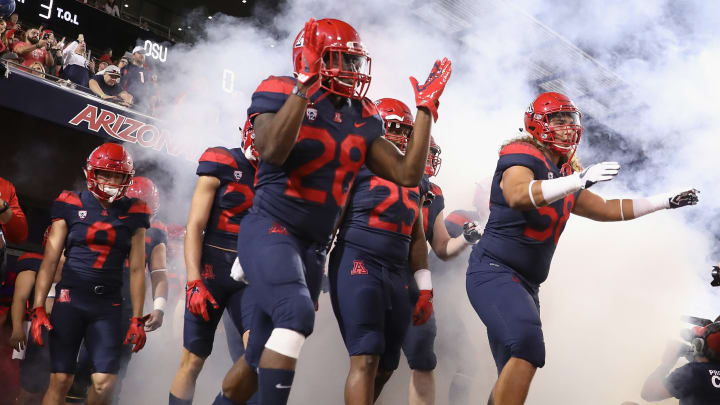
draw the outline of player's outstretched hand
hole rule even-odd
[[[451,61],[446,57],[441,60],[437,60],[434,65],[424,84],[420,85],[414,77],[410,76],[410,81],[415,92],[416,106],[427,108],[433,116],[434,121],[437,121],[438,115],[439,99],[444,90],[444,88],[452,73],[452,66]]]
[[[150,314],[140,317],[135,317],[131,318],[130,325],[125,339],[123,344],[133,344],[134,346],[131,352],[137,352],[143,348],[145,344],[146,340],[146,336],[144,327],[146,321],[150,318]]]
[[[40,306],[32,309],[31,312],[31,334],[33,339],[38,345],[43,346],[42,333],[42,328],[44,327],[48,330],[52,330],[53,328],[47,316],[44,306]]]
[[[425,324],[430,318],[433,312],[433,290],[420,290],[419,296],[414,310],[412,319],[415,326]]]
[[[150,332],[155,330],[161,327],[163,322],[164,316],[164,311],[159,309],[155,309],[147,316],[149,317],[145,323],[145,331]]]
[[[611,180],[618,174],[620,167],[619,163],[615,162],[601,162],[603,163],[594,164],[588,167],[581,172],[574,175],[578,177],[581,189],[586,189],[597,183]]]
[[[300,83],[307,85],[317,81],[321,64],[322,48],[321,39],[318,33],[318,23],[312,18],[306,22],[303,34],[303,46],[301,60],[301,67],[297,74],[297,78]]]
[[[220,308],[213,296],[207,289],[201,280],[188,281],[186,288],[186,301],[188,309],[191,313],[197,316],[202,316],[203,320],[209,321],[209,318],[206,301],[209,301],[215,309]]]
[[[472,221],[470,222],[465,222],[463,225],[463,235],[466,241],[470,244],[475,244],[481,239],[482,235],[478,221]]]
[[[669,198],[669,208],[672,209],[686,206],[691,205],[696,205],[699,201],[698,195],[700,191],[695,189],[691,189],[680,193]]]

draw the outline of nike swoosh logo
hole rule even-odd
[[[291,387],[291,385],[282,385],[279,383],[274,386],[278,389],[290,389]]]
[[[354,126],[357,128],[359,128],[365,125],[367,123],[365,122],[356,123],[358,122],[354,123]]]

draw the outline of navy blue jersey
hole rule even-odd
[[[88,191],[84,191],[79,194],[69,191],[63,191],[53,203],[51,211],[52,220],[63,219],[67,223],[68,231],[65,243],[65,252],[66,260],[63,270],[63,279],[70,279],[113,286],[121,286],[123,265],[130,251],[132,234],[139,228],[148,228],[150,211],[146,203],[140,199],[124,197],[112,203],[107,209],[103,208],[94,196]]]
[[[483,236],[480,241],[473,249],[471,260],[479,260],[482,253],[512,268],[533,283],[540,284],[547,278],[551,261],[559,238],[572,211],[576,198],[580,192],[572,193],[548,206],[525,211],[511,209],[505,199],[500,184],[504,170],[514,166],[523,166],[532,170],[535,180],[544,180],[560,177],[560,170],[541,152],[529,143],[515,142],[504,147],[501,151],[492,182],[490,198],[490,214]]]
[[[345,216],[337,240],[350,243],[359,249],[383,259],[395,263],[402,264],[407,263],[413,225],[418,216],[419,211],[420,193],[418,187],[409,188],[403,187],[374,175],[367,167],[363,166],[358,175],[352,190]]]
[[[143,66],[137,66],[131,63],[130,63],[123,68],[122,73],[121,86],[117,86],[135,96],[140,97],[143,93],[147,91],[147,84],[150,80],[150,72]]]
[[[423,207],[423,220],[426,239],[428,242],[432,242],[435,221],[440,212],[444,211],[444,199],[441,188],[437,184],[430,182],[428,191],[432,194],[432,199],[429,204],[425,204]]]
[[[665,380],[665,386],[669,393],[674,397],[680,399],[680,405],[697,405],[720,404],[720,364],[716,362],[709,362],[705,363],[697,362],[691,362],[674,370]]]
[[[149,276],[151,258],[154,248],[161,244],[165,244],[167,247],[167,228],[161,221],[154,221],[150,224],[150,228],[146,231],[145,242],[145,264]],[[126,259],[125,264],[124,278],[122,290],[122,294],[124,299],[124,303],[128,305],[130,304],[129,264]]]
[[[118,84],[113,85],[109,85],[105,82],[103,74],[97,74],[92,77],[93,80],[95,80],[103,92],[104,93],[111,96],[116,96],[120,94],[124,89]]]
[[[277,220],[296,236],[313,242],[327,243],[345,204],[348,193],[358,172],[364,163],[367,151],[374,140],[383,134],[384,126],[375,106],[368,98],[361,101],[348,99],[339,107],[334,106],[325,90],[320,90],[311,96],[296,143],[287,159],[282,166],[276,166],[261,160],[258,169],[255,200],[252,210]],[[261,113],[275,113],[282,107],[291,92],[296,80],[290,77],[271,77],[262,82],[252,97],[252,102],[248,112],[250,119]]]
[[[210,215],[205,230],[204,243],[232,250],[237,250],[237,236],[241,219],[246,215],[253,202],[254,193],[255,169],[244,155],[241,148],[228,149],[223,147],[214,147],[206,150],[200,157],[197,172],[197,176],[211,176],[220,179],[220,185],[216,191]]]

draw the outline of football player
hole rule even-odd
[[[185,238],[185,260],[187,272],[186,302],[181,363],[170,388],[169,405],[191,404],[198,376],[213,347],[215,332],[226,307],[235,326],[242,335],[249,330],[252,305],[246,293],[246,283],[241,280],[237,259],[238,232],[241,220],[252,206],[254,193],[255,163],[248,159],[241,148],[214,147],[206,150],[200,158],[197,170],[198,180],[192,200]]]
[[[134,345],[133,351],[138,352],[145,344],[145,319],[142,315],[145,292],[144,262],[145,258],[145,231],[149,226],[150,211],[145,201],[124,197],[134,175],[133,161],[130,155],[120,144],[106,143],[95,149],[88,158],[84,169],[88,190],[80,192],[63,191],[53,204],[51,212],[53,222],[37,277],[33,309],[31,313],[31,333],[36,343],[43,345],[42,328],[49,329],[51,372],[49,387],[43,399],[45,405],[62,404],[73,381],[80,344],[84,341],[89,350],[93,367],[92,385],[87,404],[109,404],[118,370],[122,342],[121,293],[123,262],[129,258],[132,317],[125,341]],[[45,303],[64,246],[66,259],[61,280],[57,285],[51,320],[46,316]]]
[[[588,190],[594,183],[612,180],[621,168],[616,162],[602,162],[583,169],[574,155],[582,134],[581,114],[572,101],[560,93],[550,92],[538,95],[525,114],[525,129],[529,135],[512,140],[502,147],[492,183],[490,197],[490,215],[482,240],[472,249],[466,279],[466,287],[471,303],[485,325],[499,376],[489,400],[496,405],[519,404],[524,402],[537,367],[543,367],[545,360],[545,350],[539,312],[538,290],[540,285],[547,277],[551,261],[560,236],[571,213],[599,221],[620,221],[633,219],[660,210],[692,205],[698,202],[697,191],[693,189],[677,194],[663,194],[647,198],[606,200]]]
[[[48,387],[50,372],[50,355],[48,347],[38,345],[26,337],[24,322],[28,317],[29,300],[33,297],[33,292],[37,273],[43,256],[36,253],[25,253],[16,261],[17,274],[11,310],[12,324],[12,333],[10,341],[11,346],[18,352],[25,352],[20,364],[20,392],[15,404],[20,405],[28,405],[39,403],[42,399],[42,395]],[[51,313],[54,300],[54,292],[52,288],[45,302],[46,313]],[[60,260],[53,279],[53,284],[60,282],[62,267],[65,259],[63,255]],[[50,228],[48,226],[43,237],[42,246],[45,247]],[[47,332],[43,332],[43,338],[47,339]]]
[[[146,232],[145,241],[145,266],[150,276],[153,300],[153,309],[150,313],[145,325],[146,332],[155,330],[162,325],[165,307],[168,294],[168,286],[166,260],[167,238],[167,230],[164,224],[156,219],[159,208],[159,193],[154,183],[148,177],[135,176],[125,195],[130,198],[137,198],[146,202],[151,212],[150,227]],[[91,378],[92,366],[87,349],[83,343],[79,352],[77,370],[73,384],[66,398],[66,402],[79,403],[86,397]],[[129,272],[127,267],[123,273],[122,298],[122,319],[124,324],[120,336],[125,336],[132,314]],[[121,350],[120,365],[115,384],[114,398],[113,402],[117,403],[121,388],[122,381],[126,374],[132,351],[132,347],[124,344]]]
[[[406,287],[406,272],[410,269],[423,287],[412,317],[414,324],[425,323],[432,312],[431,287],[427,262],[427,247],[422,227],[420,187],[403,187],[375,175],[364,165],[358,173],[349,196],[334,248],[330,254],[329,273],[331,301],[345,345],[350,355],[350,368],[345,387],[345,404],[372,404],[379,395],[384,385],[398,366],[401,346],[411,317],[410,301]],[[382,98],[375,103],[385,124],[385,137],[403,152],[413,128],[413,117],[408,107],[398,99]]]
[[[469,246],[477,242],[481,235],[476,222],[472,220],[468,220],[461,223],[461,232],[451,236],[445,224],[444,205],[444,199],[441,188],[428,179],[438,174],[441,164],[441,149],[431,136],[429,152],[426,164],[425,175],[429,183],[429,192],[422,210],[423,214],[425,235],[432,249],[434,258],[446,261],[456,257]],[[427,323],[416,325],[410,325],[402,345],[411,373],[408,395],[408,401],[409,405],[433,404],[435,396],[435,388],[433,372],[437,364],[437,360],[434,350],[434,342],[437,334],[436,315],[434,311]],[[414,279],[409,279],[409,288],[413,297],[419,289]],[[445,264],[440,264],[435,260],[433,272],[440,267],[445,267]]]
[[[451,73],[451,62],[445,58],[436,62],[426,82],[421,85],[411,78],[418,108],[415,134],[404,155],[389,141],[382,136],[383,126],[374,104],[364,97],[370,83],[370,59],[357,32],[345,22],[333,19],[309,20],[296,38],[293,50],[295,77],[270,77],[261,83],[253,95],[248,115],[254,126],[256,148],[260,155],[255,200],[250,212],[243,220],[239,235],[238,255],[248,280],[256,306],[246,355],[234,365],[235,382],[223,384],[223,403],[243,403],[257,389],[260,404],[286,404],[293,379],[296,362],[305,339],[312,333],[317,299],[325,261],[326,250],[354,179],[363,164],[380,177],[405,187],[415,187],[420,183],[426,158],[431,121],[437,118],[438,100]]]

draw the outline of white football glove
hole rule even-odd
[[[611,180],[618,174],[620,167],[619,163],[615,162],[601,162],[603,163],[594,164],[586,168],[582,172],[573,174],[573,176],[577,176],[578,184],[581,189],[586,189],[597,183]]]

